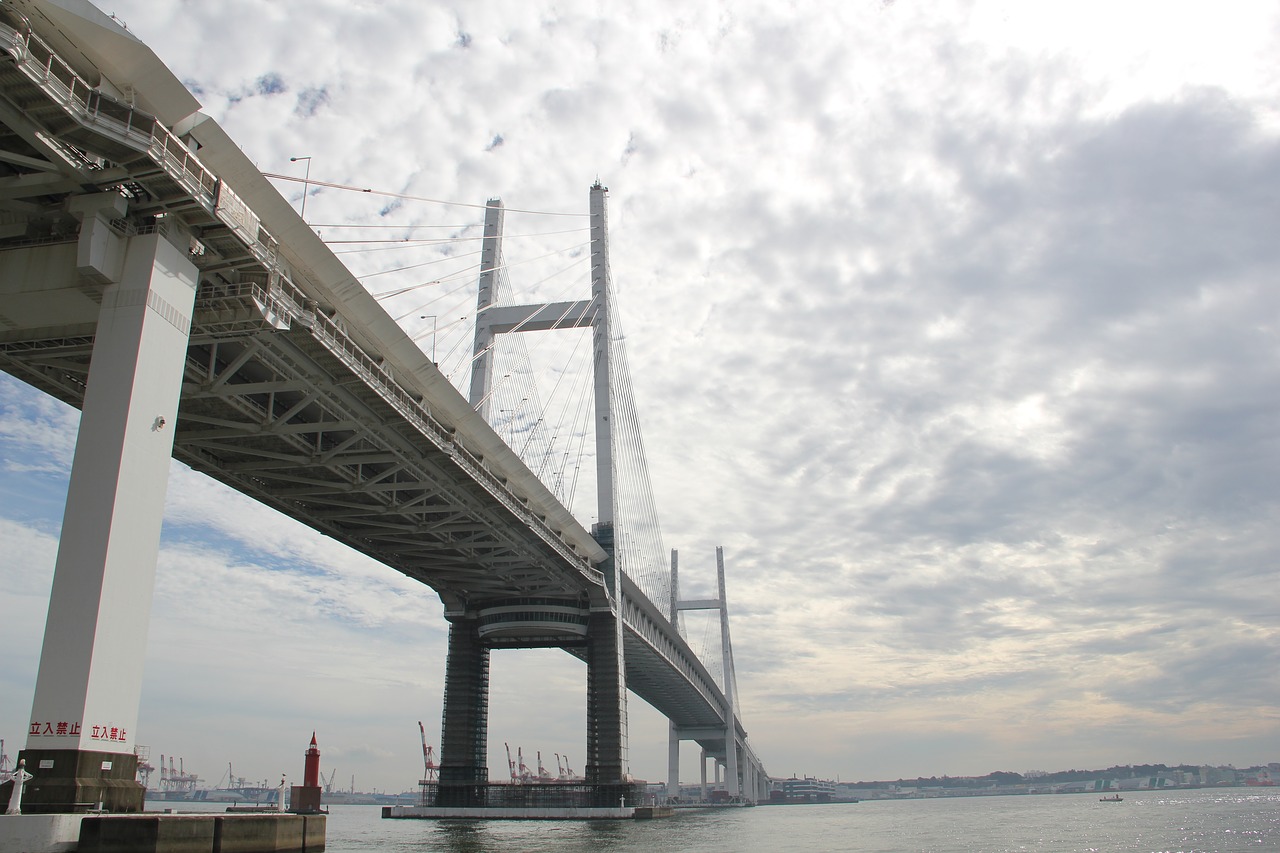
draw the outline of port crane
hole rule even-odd
[[[519,781],[517,773],[517,765],[512,759],[508,742],[504,742],[504,746],[506,750],[511,782],[515,782]]]
[[[200,780],[196,773],[187,774],[181,763],[184,759],[179,759],[179,767],[174,767],[174,756],[170,755],[166,768],[165,756],[161,754],[159,763],[161,791],[185,794],[194,791]]]
[[[567,755],[563,756],[563,766],[561,762],[562,756],[556,752],[557,763],[558,779],[562,781],[575,781],[579,779],[574,773],[569,764],[569,760]]]
[[[437,781],[437,774],[438,766],[435,761],[434,750],[427,742],[423,723],[419,720],[418,725],[419,725],[424,761],[424,774],[421,785],[435,784]]]
[[[424,773],[419,783],[421,791],[420,804],[424,807],[431,805],[432,793],[438,783],[438,766],[435,760],[434,748],[428,745],[423,723],[418,721],[424,760]]]
[[[523,760],[522,747],[518,747],[517,752],[517,756],[519,768],[519,777],[520,781],[525,782],[529,781],[533,775],[530,770]]]

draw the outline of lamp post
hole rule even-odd
[[[300,217],[305,220],[305,209],[309,187],[309,173],[312,156],[302,156],[300,157],[291,157],[290,162],[306,161],[306,170],[304,178],[304,192],[301,206]]]
[[[420,319],[431,319],[433,323],[432,334],[431,361],[435,366],[436,362],[436,347],[437,325],[438,318],[437,315],[420,315]]]

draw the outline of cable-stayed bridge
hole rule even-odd
[[[626,707],[628,688],[670,718],[673,783],[680,739],[694,740],[726,767],[726,787],[752,801],[765,795],[766,776],[737,715],[722,560],[717,599],[680,601],[674,553],[668,570],[646,478],[630,493],[614,474],[644,472],[634,412],[620,336],[612,335],[605,188],[590,190],[591,297],[562,305],[517,306],[496,300],[502,253],[502,204],[487,205],[469,398],[462,395],[144,44],[88,3],[8,0],[0,5],[0,368],[83,410],[69,492],[57,563],[25,757],[42,770],[27,788],[24,808],[57,812],[86,801],[125,811],[141,807],[132,748],[169,455],[436,589],[450,623],[439,796],[443,804],[479,805],[487,780],[488,659],[492,648],[563,647],[587,662],[587,780],[608,798],[629,780]],[[494,339],[568,326],[592,329],[597,520],[588,531],[484,418],[494,398]],[[717,609],[721,615],[722,680],[719,684],[676,627],[684,609]]]

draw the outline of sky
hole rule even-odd
[[[376,198],[278,179],[335,250],[352,250],[353,226],[442,224],[478,224],[486,198],[504,199],[510,234],[572,232],[585,212],[591,183],[609,186],[610,250],[638,413],[666,546],[679,550],[682,588],[697,596],[713,590],[716,545],[724,548],[741,718],[769,773],[863,780],[1103,767],[1127,763],[1251,764],[1280,760],[1280,282],[1280,11],[1273,3],[813,2],[656,3],[230,0],[220,3],[113,0],[103,7],[154,49],[263,172],[384,191]],[[447,626],[436,594],[174,463],[171,473],[137,740],[217,785],[228,769],[254,780],[299,773],[312,729],[339,787],[403,791],[421,776],[418,720],[438,745]],[[27,725],[78,413],[0,375],[0,644],[0,734],[14,755]],[[585,669],[562,651],[495,652],[490,717],[490,775],[504,775],[503,743],[583,768]],[[387,306],[445,365],[455,303],[428,288],[466,279],[465,263],[391,272],[443,256],[439,247],[348,256],[373,292],[416,285]],[[666,778],[666,720],[632,696],[629,761],[638,778]],[[532,302],[576,282],[536,272],[543,249],[507,245],[533,261],[510,278]],[[571,258],[584,236],[565,233],[529,241]],[[681,778],[697,781],[697,752],[684,746]]]

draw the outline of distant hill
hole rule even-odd
[[[919,777],[912,779],[887,780],[846,783],[850,788],[882,788],[893,785],[903,787],[984,788],[1031,784],[1051,784],[1090,780],[1100,778],[1135,778],[1179,772],[1197,772],[1199,765],[1186,765],[1168,766],[1161,764],[1144,765],[1119,765],[1104,769],[1086,770],[1068,770],[1030,776],[1008,771],[998,771],[977,777]]]

